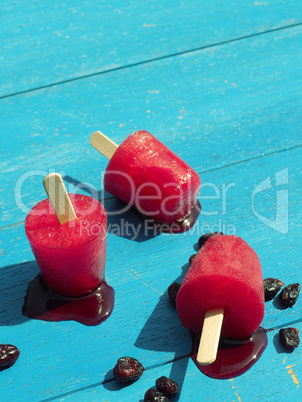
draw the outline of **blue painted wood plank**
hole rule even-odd
[[[299,91],[301,87],[299,43],[302,31],[297,28],[255,38],[149,64],[18,97],[13,97],[1,102],[1,138],[3,145],[1,152],[1,223],[0,238],[1,342],[15,343],[21,350],[21,356],[15,366],[2,373],[2,398],[9,400],[116,400],[142,399],[145,390],[154,383],[156,376],[173,372],[180,378],[185,376],[180,400],[200,400],[200,396],[217,400],[273,400],[270,393],[273,385],[279,400],[299,400],[300,348],[292,354],[283,353],[278,346],[275,330],[269,334],[269,345],[259,363],[245,375],[230,382],[211,380],[199,374],[192,363],[182,358],[177,365],[164,364],[175,356],[184,356],[190,348],[190,341],[186,330],[179,325],[176,313],[169,304],[166,293],[167,286],[187,269],[187,259],[194,251],[194,245],[202,232],[215,229],[221,224],[230,225],[255,248],[261,259],[265,276],[279,276],[286,284],[301,281],[300,262],[300,223],[301,153]],[[146,127],[196,168],[204,184],[202,195],[203,212],[193,232],[182,235],[149,237],[146,242],[141,236],[135,241],[126,236],[118,236],[111,225],[108,237],[107,281],[116,289],[116,303],[112,318],[97,328],[88,328],[74,322],[54,323],[29,320],[21,316],[21,307],[28,283],[38,271],[26,239],[22,222],[26,215],[16,207],[13,192],[15,183],[22,174],[34,169],[62,169],[69,175],[69,182],[85,181],[101,190],[99,169],[107,165],[88,145],[88,135],[96,128],[102,128],[119,142],[131,131]],[[112,379],[111,370],[117,358],[126,354],[135,355],[148,369],[141,380],[133,386],[117,390],[112,380],[104,387],[101,382]],[[301,329],[301,299],[292,309],[280,310],[274,301],[266,304],[265,327],[283,326],[298,320],[297,327]],[[45,196],[38,174],[26,182],[24,201],[28,206]],[[288,214],[288,232],[282,233],[287,223],[282,219],[275,228],[272,222],[258,218],[274,219],[278,210],[284,219],[287,210],[286,193],[289,197]],[[105,197],[106,210],[115,210],[119,203],[111,197]],[[136,228],[140,221],[129,212],[123,217]],[[223,185],[229,186],[225,205],[223,201]],[[109,224],[120,223],[120,218],[110,217]],[[273,371],[280,380],[277,385],[270,375]],[[194,149],[184,146],[191,142],[190,134],[194,140]],[[270,177],[272,188],[264,187]],[[279,196],[281,209],[276,208]],[[253,193],[257,186],[261,191]],[[204,214],[217,211],[214,215]]]
[[[299,269],[300,257],[299,245],[300,239],[298,235],[300,214],[299,195],[301,184],[301,168],[297,163],[301,156],[300,148],[210,172],[204,172],[201,176],[204,190],[199,196],[203,209],[196,224],[191,231],[179,236],[163,234],[159,236],[144,236],[144,223],[131,212],[116,216],[112,215],[120,205],[114,198],[106,200],[105,207],[108,212],[108,259],[115,268],[110,268],[108,273],[126,267],[132,263],[131,255],[138,246],[141,254],[138,262],[140,273],[147,276],[148,280],[155,281],[151,286],[156,288],[156,279],[152,266],[160,267],[168,263],[170,267],[179,267],[166,272],[161,270],[161,274],[166,276],[166,287],[162,288],[161,292],[177,277],[181,275],[182,269],[187,269],[187,261],[190,255],[194,253],[194,246],[199,236],[208,231],[222,231],[228,234],[236,233],[244,238],[253,246],[260,257],[266,277],[277,275],[287,284],[301,281]],[[32,256],[24,231],[23,224],[1,230],[1,265],[6,266],[31,260]],[[284,323],[295,319],[297,314],[300,318],[299,304],[290,309],[278,311],[272,303],[267,303],[272,312],[265,324],[269,328],[280,323],[281,316]],[[271,180],[272,187],[255,194],[255,190],[267,180]],[[167,250],[180,250],[172,258],[171,263],[166,261]],[[280,187],[276,185],[276,176],[283,172],[285,181]],[[135,274],[128,270],[127,277],[135,282]],[[125,233],[126,222],[129,224],[129,235]],[[288,205],[286,198],[280,199],[284,191],[289,200]],[[290,246],[290,261],[287,251]],[[279,222],[273,222],[278,217]],[[138,236],[136,230],[140,229]]]
[[[88,0],[84,2],[67,0],[63,2],[25,2],[21,0],[12,1],[2,0],[0,8],[1,40],[1,54],[0,95],[6,95],[109,70],[176,53],[235,39],[302,22],[302,8],[295,0],[267,2],[241,0],[221,1],[201,1],[195,0],[188,3],[178,0],[150,1],[144,4],[133,1],[127,2],[116,0],[109,2]]]
[[[1,294],[5,295],[1,305],[2,339],[16,343],[24,353],[13,368],[5,373],[3,380],[6,385],[4,392],[7,398],[17,392],[21,400],[25,397],[42,400],[60,396],[89,387],[83,394],[88,401],[95,388],[106,400],[119,401],[142,392],[141,387],[108,392],[101,387],[102,380],[112,378],[111,370],[117,358],[123,355],[134,355],[147,367],[161,366],[175,356],[185,356],[190,350],[190,341],[187,331],[181,327],[175,311],[169,304],[166,292],[168,285],[176,279],[180,280],[188,267],[187,259],[195,251],[194,246],[203,231],[218,230],[217,225],[222,221],[235,227],[236,233],[248,241],[257,252],[262,262],[264,276],[280,277],[285,283],[302,282],[302,274],[300,268],[300,209],[299,196],[301,185],[301,168],[297,162],[301,157],[300,148],[201,174],[203,183],[211,183],[204,196],[212,197],[215,187],[219,192],[217,199],[202,199],[203,213],[193,231],[180,235],[162,235],[143,241],[134,241],[109,232],[108,237],[108,256],[105,276],[116,292],[116,305],[112,316],[100,327],[88,328],[74,322],[54,323],[23,319],[20,313],[22,302],[28,283],[38,272],[28,245],[22,224],[1,231],[1,245],[2,251],[0,277]],[[288,168],[288,180],[280,188],[287,191],[291,201],[289,205],[289,229],[287,233],[281,233],[260,221],[253,213],[252,198],[254,189],[269,176],[275,186],[275,173]],[[290,389],[294,398],[297,391],[286,366],[296,364],[301,350],[292,354],[277,355],[274,344],[270,341],[269,359],[263,357],[251,372],[239,379],[244,395],[262,397],[265,401],[270,390],[266,390],[268,367],[274,367],[278,375],[287,379],[286,386],[280,391],[285,395]],[[302,321],[300,297],[294,307],[281,311],[274,302],[267,303],[263,325],[267,328],[283,326],[299,321],[295,326],[300,327]],[[272,188],[257,194],[254,199],[254,209],[265,217],[274,218],[278,188]],[[202,384],[208,397],[225,398],[234,390],[226,383],[205,379],[202,375]],[[190,363],[186,372],[187,387],[183,395],[199,396],[200,384],[192,385],[198,373]],[[224,209],[221,194],[223,184],[230,187]],[[124,217],[130,223],[139,224],[133,215],[128,214]],[[108,200],[107,208],[115,208],[114,200]],[[82,395],[71,394],[71,400],[80,400]],[[87,348],[91,353],[88,360],[85,354]],[[297,352],[297,359],[290,360]],[[279,364],[287,357],[286,364]],[[299,372],[294,372],[299,381]],[[24,259],[30,262],[20,264]],[[215,215],[207,215],[216,211]],[[109,223],[116,222],[112,218]]]
[[[268,333],[268,346],[259,361],[243,376],[227,380],[216,380],[208,377],[199,372],[191,359],[185,358],[179,361],[156,367],[145,372],[137,382],[127,387],[121,387],[114,381],[104,384],[96,384],[89,389],[84,390],[61,397],[60,400],[67,401],[115,401],[119,402],[133,400],[143,402],[144,394],[147,389],[155,386],[156,379],[163,375],[172,378],[180,384],[181,389],[178,395],[179,401],[190,401],[194,402],[211,400],[218,401],[252,401],[256,400],[275,401],[284,401],[288,400],[299,401],[301,393],[300,389],[301,381],[301,353],[297,350],[290,354],[286,353],[279,343],[277,331]],[[297,327],[302,330],[301,322]]]
[[[0,118],[0,133],[5,145],[1,150],[2,185],[0,189],[1,228],[24,220],[25,215],[17,206],[14,197],[14,187],[20,177],[35,169],[34,175],[26,180],[22,192],[22,200],[28,207],[45,195],[40,180],[51,169],[56,169],[79,181],[87,182],[100,191],[100,169],[104,170],[108,162],[89,145],[89,136],[96,129],[100,129],[119,143],[131,132],[143,128],[150,131],[201,173],[301,145],[300,93],[302,84],[300,71],[301,59],[300,45],[302,32],[301,28],[293,28],[226,45],[114,72],[108,74],[1,100]]]

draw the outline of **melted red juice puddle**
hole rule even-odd
[[[78,297],[70,297],[61,295],[54,292],[50,289],[40,273],[29,285],[22,310],[23,315],[35,319],[54,322],[74,320],[88,326],[98,325],[107,319],[112,313],[114,305],[114,290],[103,280],[96,289],[86,295]]]
[[[197,200],[190,213],[186,218],[179,222],[176,222],[171,224],[167,223],[162,223],[154,220],[146,215],[142,214],[139,210],[134,207],[131,208],[135,213],[143,219],[147,221],[149,226],[153,227],[157,231],[160,233],[183,233],[189,230],[193,227],[197,220],[202,208],[200,202]]]
[[[233,340],[223,339],[220,341],[216,361],[209,365],[202,365],[197,362],[197,353],[199,344],[200,334],[198,335],[191,332],[192,342],[192,349],[191,356],[198,369],[206,375],[215,379],[230,379],[241,375],[248,371],[260,358],[267,345],[267,339],[266,330],[260,326],[257,331],[249,338],[242,340]]]

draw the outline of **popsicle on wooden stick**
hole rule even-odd
[[[197,200],[197,196],[201,183],[198,174],[185,162],[151,134],[143,129],[131,134],[118,146],[98,130],[92,134],[90,140],[91,145],[110,159],[104,177],[104,187],[106,191],[120,199],[134,206],[143,214],[159,222],[171,224],[181,221],[189,215]]]
[[[262,271],[260,262],[256,253],[244,240],[234,235],[224,235],[209,238],[196,255],[183,281],[177,296],[176,305],[178,314],[183,326],[198,333],[202,331],[197,360],[201,364],[210,364],[215,360],[220,335],[225,338],[242,339],[250,336],[260,325],[264,315],[264,293]]]
[[[25,221],[25,231],[43,277],[51,289],[58,293],[69,296],[80,296],[90,292],[98,286],[104,277],[106,258],[106,242],[107,216],[104,207],[96,200],[91,197],[80,194],[68,194],[62,180],[61,176],[57,174],[51,174],[46,176],[43,182],[46,191],[49,198],[44,199],[34,206],[28,214]]]

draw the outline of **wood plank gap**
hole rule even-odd
[[[0,231],[2,231],[2,230],[17,226],[18,226],[24,223],[24,221],[16,223],[0,228]]]
[[[52,397],[45,399],[41,400],[41,402],[49,402],[53,401],[76,394],[76,393],[95,388],[100,386],[104,384],[107,384],[111,382],[116,381],[114,377],[113,377],[100,382],[91,384],[72,391],[62,393]],[[176,358],[169,360],[161,364],[156,364],[149,366],[145,367],[145,371],[151,370],[152,369],[161,367],[165,365],[173,363],[173,362],[188,358],[190,358],[190,354],[185,354],[187,355],[180,356]],[[302,321],[302,317],[301,319],[269,329],[266,329],[267,332],[272,332],[270,331],[276,330],[277,332],[278,329],[292,325]]]
[[[251,38],[258,36],[275,32],[300,26],[302,25],[302,22],[298,23],[292,24],[281,27],[274,28],[261,32],[251,34],[240,37],[227,40],[191,49],[162,56],[141,61],[141,62],[132,63],[110,69],[105,70],[68,79],[44,85],[21,91],[5,95],[0,96],[0,99],[4,99],[12,97],[45,89],[60,85],[69,83],[84,79],[93,77],[121,70],[154,62],[195,52],[202,50],[227,44]]]
[[[93,388],[98,387],[104,384],[107,384],[117,380],[113,377],[108,379],[101,382],[96,383],[85,386],[78,389],[60,394],[46,399],[40,400],[40,402],[49,402],[57,400],[77,393],[80,392]],[[153,364],[155,365],[145,367],[145,371],[152,370],[150,369],[158,368],[171,363],[181,360],[185,358],[189,358],[191,354],[186,354],[186,355],[178,357],[174,359],[165,362],[161,364]]]
[[[298,323],[302,322],[302,318],[299,319],[295,320],[294,320],[287,323],[284,323],[277,326],[271,327],[273,328],[269,328],[267,329],[266,327],[266,332],[270,332],[275,330],[279,330],[279,329],[294,325]]]

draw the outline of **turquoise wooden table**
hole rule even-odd
[[[301,244],[302,130],[301,114],[302,66],[302,5],[298,0],[253,1],[243,0],[182,1],[178,0],[126,1],[40,1],[2,0],[0,6],[0,133],[1,137],[0,236],[0,305],[1,343],[15,344],[22,351],[15,365],[1,372],[1,401],[143,401],[145,391],[163,374],[179,382],[180,392],[172,401],[300,401],[302,382],[302,346],[289,353],[281,346],[278,335],[279,328],[293,326],[302,331],[301,297],[292,308],[282,309],[276,301],[267,302],[263,327],[267,330],[268,344],[259,361],[243,375],[225,380],[212,379],[200,372],[190,357],[191,341],[188,330],[182,327],[175,310],[169,303],[167,288],[174,280],[181,281],[199,237],[206,232],[219,230],[241,236],[255,249],[261,260],[264,277],[278,277],[286,284],[302,282]],[[42,184],[43,177],[53,170],[62,174],[67,190],[99,197],[108,212],[108,224],[106,280],[115,290],[115,303],[112,315],[99,326],[86,326],[75,321],[55,322],[31,319],[21,314],[28,285],[39,272],[24,231],[24,220],[30,208],[46,196]],[[103,191],[102,177],[108,161],[89,145],[89,137],[94,130],[101,130],[119,144],[131,133],[139,129],[149,130],[198,172],[203,182],[199,197],[203,209],[194,227],[184,234],[145,234],[137,229],[142,221],[131,211],[117,217],[113,214],[120,206],[119,201]],[[145,368],[144,376],[131,386],[122,386],[114,379],[112,370],[118,358],[127,355],[137,358]],[[122,231],[128,223],[128,232]]]

